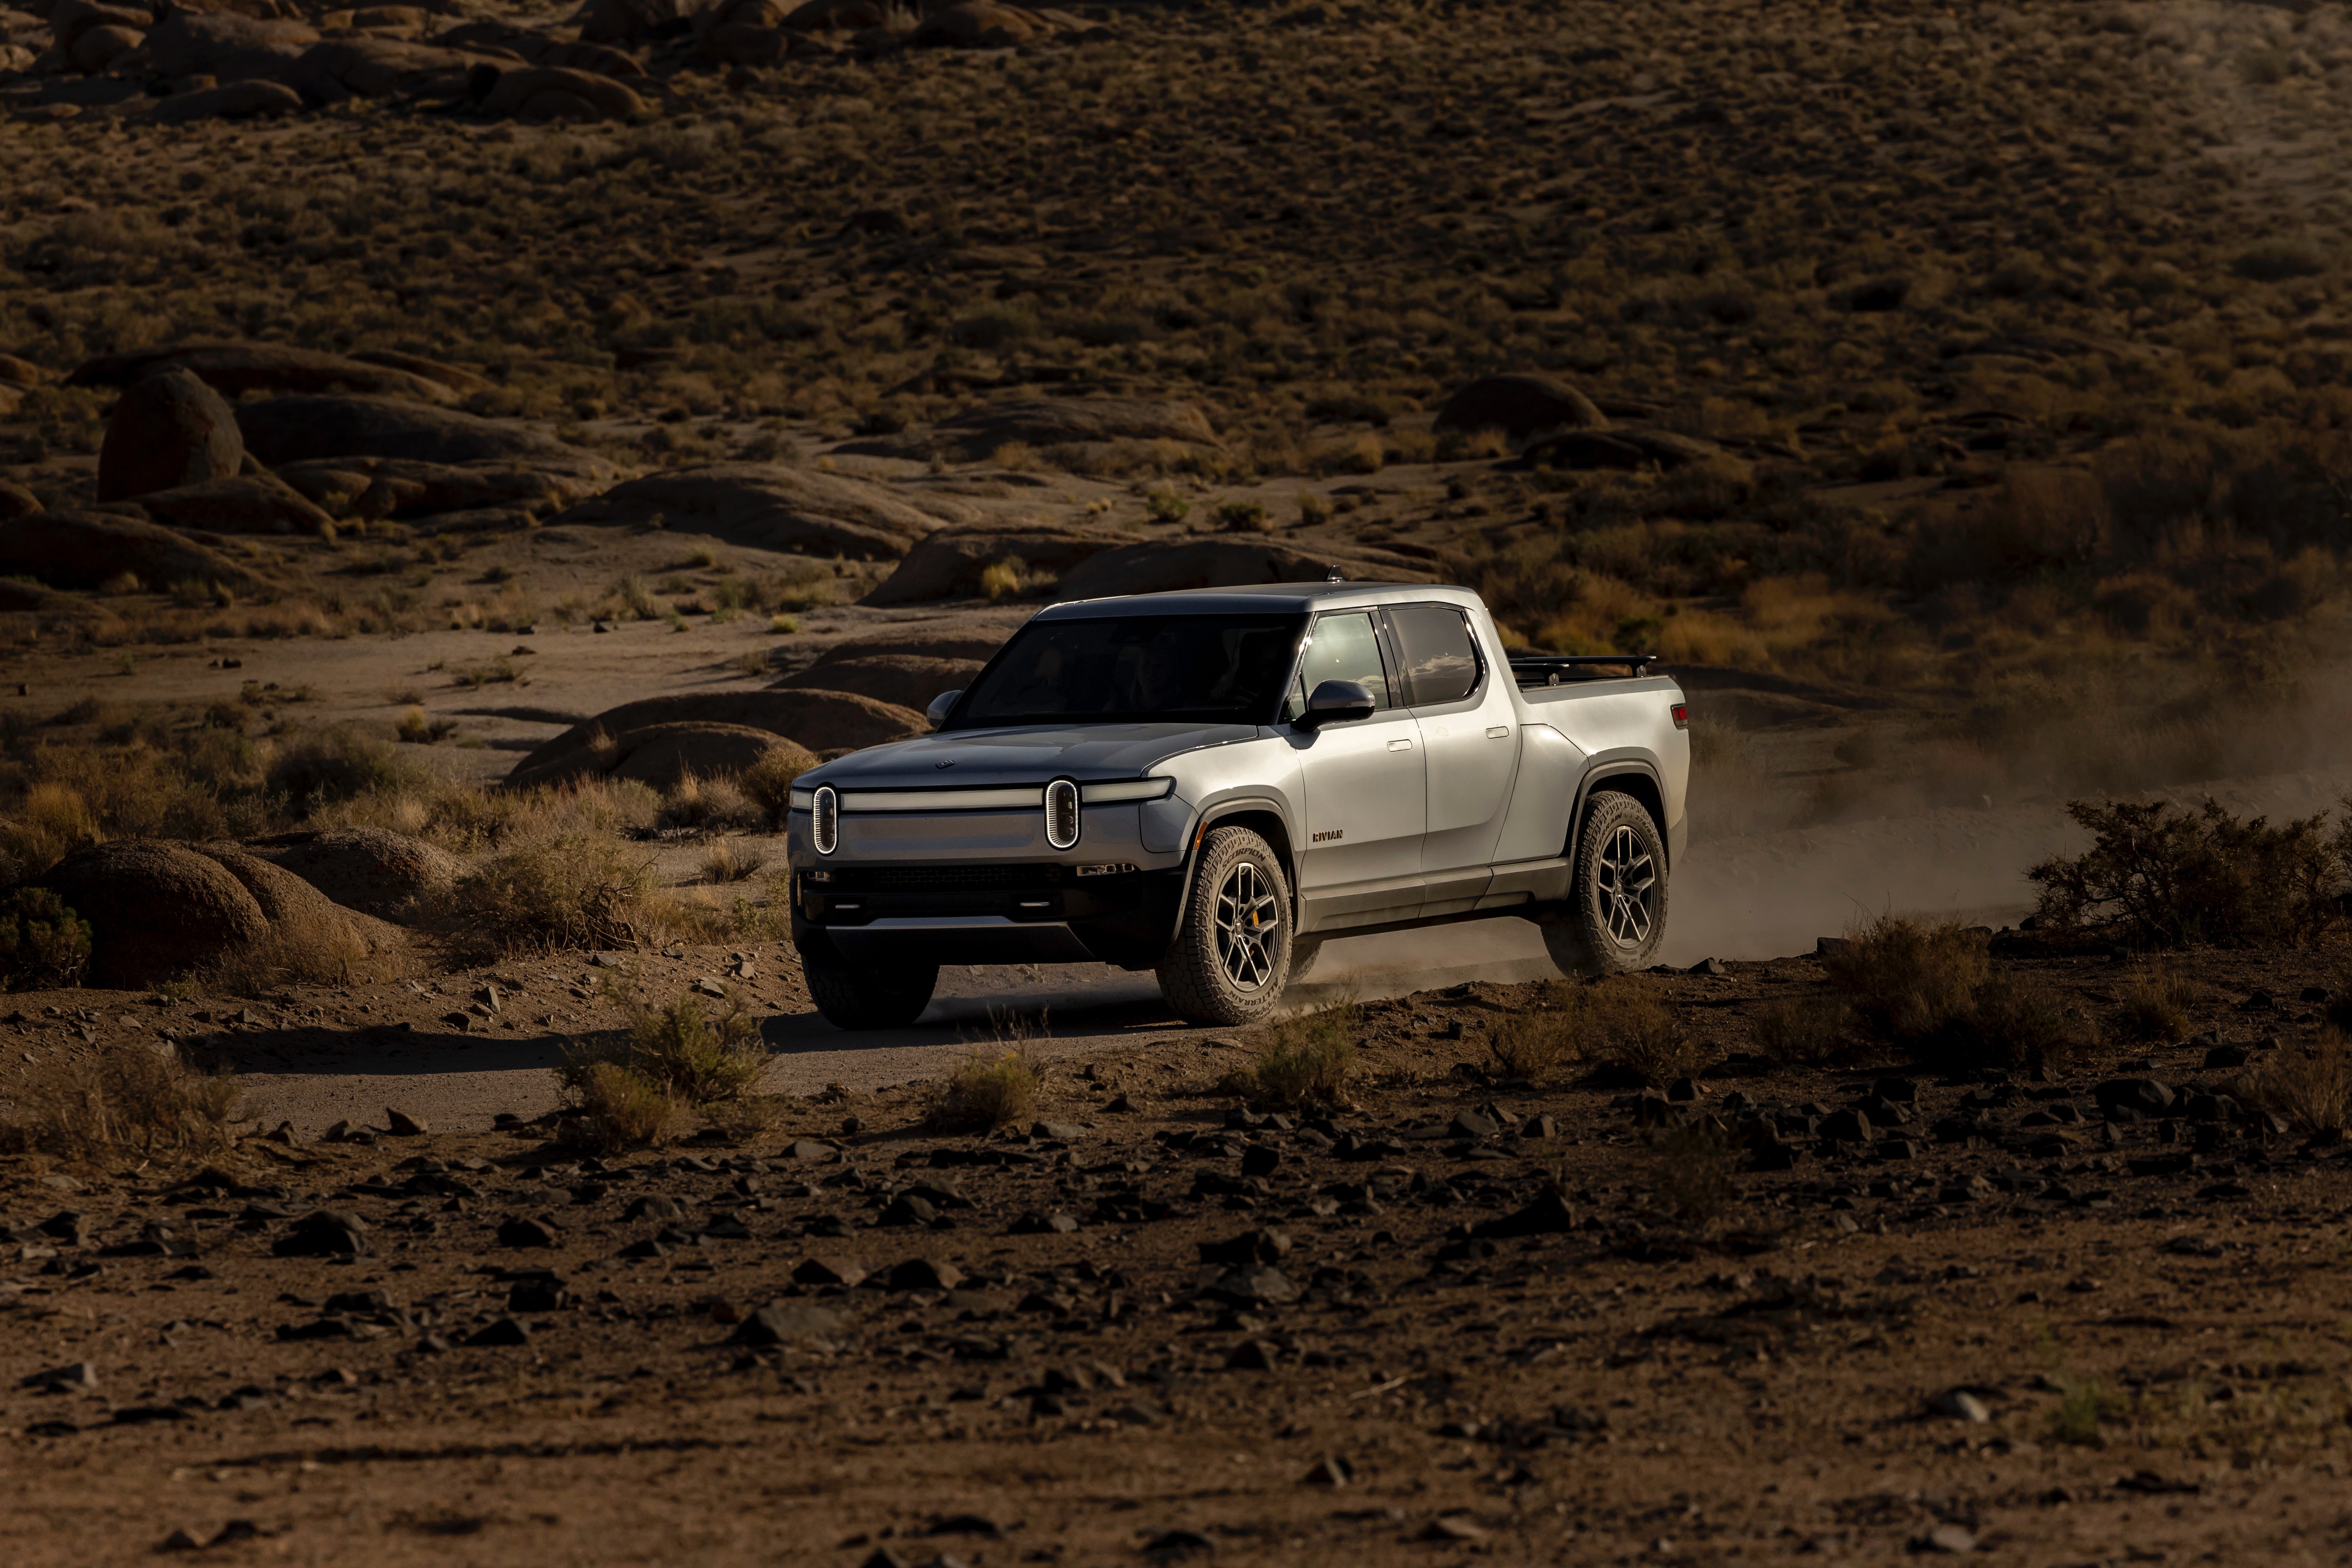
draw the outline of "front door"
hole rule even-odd
[[[1295,720],[1319,682],[1335,679],[1360,682],[1373,693],[1377,710],[1367,720],[1323,726],[1305,737],[1301,751],[1307,842],[1298,847],[1303,931],[1411,919],[1422,903],[1421,847],[1425,824],[1427,789],[1418,722],[1401,702],[1370,611],[1345,611],[1320,616],[1313,625],[1287,711]]]

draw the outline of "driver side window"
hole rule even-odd
[[[1316,619],[1300,665],[1298,678],[1286,705],[1286,718],[1294,720],[1304,712],[1307,697],[1321,682],[1334,679],[1358,682],[1371,691],[1376,709],[1386,710],[1393,706],[1391,686],[1370,612],[1360,611],[1326,615]]]

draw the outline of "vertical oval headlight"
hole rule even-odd
[[[1080,796],[1077,785],[1069,779],[1055,780],[1047,786],[1045,796],[1045,832],[1049,845],[1057,849],[1067,849],[1076,846],[1080,837]]]
[[[838,843],[839,812],[837,793],[830,786],[824,786],[815,791],[812,814],[812,840],[819,855],[829,855],[835,852]]]

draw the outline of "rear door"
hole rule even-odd
[[[1371,610],[1325,613],[1313,624],[1286,712],[1293,719],[1302,712],[1307,697],[1322,680],[1355,680],[1373,692],[1378,710],[1367,721],[1327,725],[1302,737],[1300,757],[1307,833],[1298,856],[1303,931],[1409,919],[1422,903],[1421,847],[1425,826],[1426,784],[1418,722],[1402,703]]]
[[[1393,605],[1385,611],[1410,710],[1419,723],[1427,784],[1427,823],[1420,864],[1426,880],[1423,913],[1433,915],[1471,909],[1484,891],[1507,812],[1521,743],[1507,672],[1491,668],[1464,610],[1449,603]]]

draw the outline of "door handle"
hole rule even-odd
[[[1387,749],[1391,752],[1405,752],[1411,750],[1413,742],[1409,739],[1391,739],[1387,743]]]
[[[1511,732],[1510,727],[1504,725],[1489,726],[1486,731],[1486,738],[1507,738]]]

